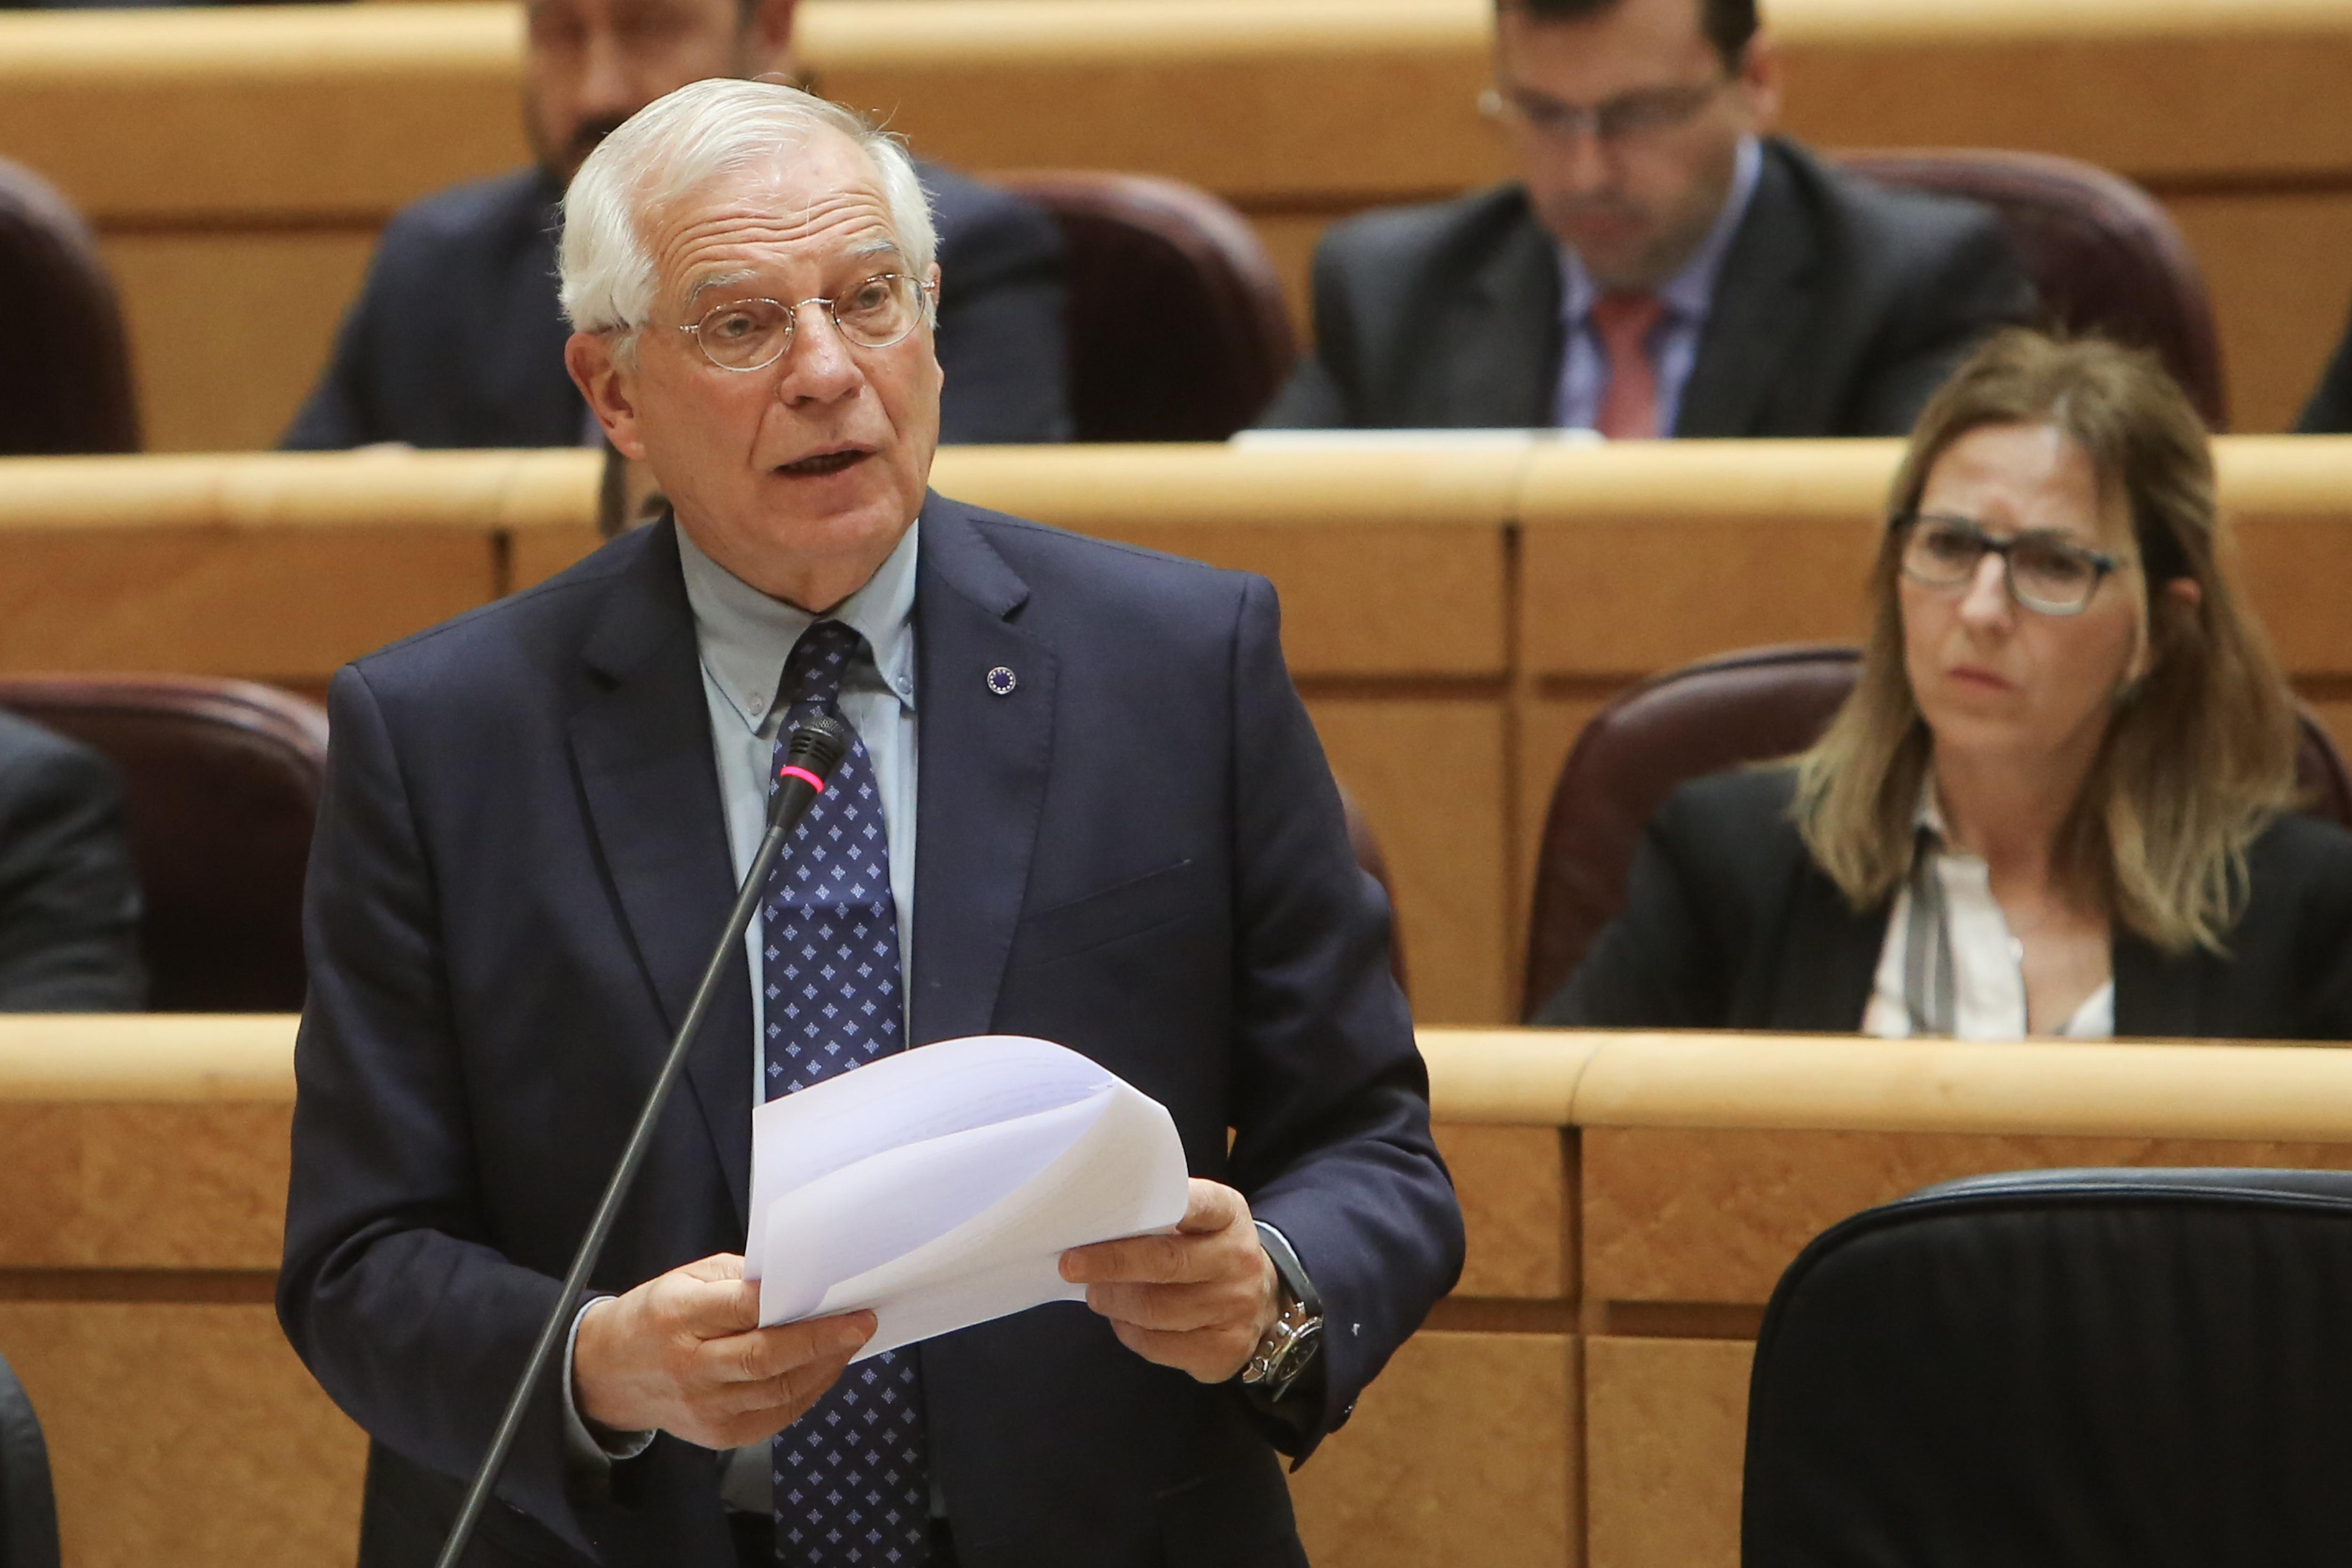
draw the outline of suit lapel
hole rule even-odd
[[[1759,182],[1724,263],[1673,433],[1677,437],[1733,437],[1769,434],[1763,418],[1812,311],[1820,251],[1793,177],[1784,165],[1785,153],[1768,142]]]
[[[2200,1021],[2202,961],[2197,953],[2172,960],[2137,935],[2118,926],[2112,936],[2112,964],[2115,988],[2114,1033],[2118,1038],[2200,1037],[2206,1033]]]
[[[1561,353],[1559,268],[1554,243],[1529,214],[1511,228],[1493,256],[1472,274],[1450,320],[1426,323],[1450,340],[1437,347],[1444,371],[1431,388],[1435,395],[1423,423],[1463,427],[1537,428],[1552,424]]]
[[[1036,842],[1053,739],[1057,667],[1051,647],[1014,624],[1031,592],[983,537],[971,510],[933,494],[924,510],[915,611],[920,754],[910,1043],[919,1045],[989,1030]],[[1010,692],[997,696],[989,677],[997,670],[1011,672]]]
[[[671,522],[647,530],[645,546],[615,587],[583,652],[591,678],[571,718],[570,738],[592,829],[639,962],[668,1028],[677,1029],[730,907],[734,884],[690,607],[686,598]],[[744,1056],[751,1033],[750,997],[739,951],[688,1058],[688,1074],[741,1221],[749,1184],[751,1071]]]

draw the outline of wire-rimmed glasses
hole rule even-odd
[[[755,372],[775,363],[791,346],[801,306],[822,305],[838,332],[850,344],[869,349],[887,348],[906,339],[929,314],[936,286],[908,274],[886,273],[869,277],[836,298],[816,297],[789,304],[768,299],[736,300],[712,307],[696,323],[677,329],[695,337],[704,356],[717,368],[732,372]]]
[[[1538,94],[1503,87],[1488,87],[1477,99],[1479,112],[1493,122],[1558,144],[1571,144],[1581,132],[1590,132],[1601,145],[1611,147],[1636,144],[1664,134],[1691,121],[1719,95],[1731,79],[1727,75],[1706,83],[1631,91],[1590,107],[1569,104]]]
[[[1924,586],[1958,590],[1974,580],[1988,552],[2004,558],[2004,581],[2011,599],[2022,607],[2043,615],[2063,616],[2081,613],[2104,580],[2121,567],[2116,557],[2082,546],[2051,531],[2030,531],[2004,540],[1995,538],[1972,519],[1928,513],[1909,513],[1892,519],[1892,526],[1907,531],[1899,566],[1904,574]]]

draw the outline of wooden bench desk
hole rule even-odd
[[[1532,861],[1552,783],[1578,731],[1609,697],[1650,672],[1776,640],[1855,640],[1885,488],[1899,455],[1895,442],[1630,444],[1605,449],[1507,437],[1435,446],[946,448],[933,476],[941,492],[1080,531],[1267,574],[1282,595],[1286,654],[1331,759],[1381,839],[1397,883],[1420,1016],[1437,1023],[1502,1023],[1513,1017]],[[317,692],[344,660],[549,575],[593,549],[597,457],[568,451],[0,460],[0,670],[158,668],[253,677]],[[2352,581],[2352,438],[2226,437],[2218,446],[2223,500],[2240,524],[2239,575],[2299,689],[2343,740],[2352,743],[2352,635],[2338,585]]]
[[[1574,1089],[1575,1210],[1580,1246],[1585,1558],[1588,1568],[1737,1568],[1748,1372],[1765,1304],[1780,1275],[1811,1237],[1852,1213],[1949,1178],[2007,1170],[2081,1165],[2352,1168],[2352,1051],[2290,1047],[2067,1044],[1979,1046],[1748,1036],[1598,1037]],[[1445,1047],[1425,1040],[1449,1120],[1466,1110],[1449,1088]],[[1529,1070],[1548,1081],[1559,1072],[1541,1046],[1495,1042],[1538,1058]]]
[[[1677,1568],[1735,1563],[1747,1374],[1764,1300],[1806,1239],[1848,1214],[1949,1177],[2001,1170],[2082,1164],[2352,1167],[2352,1051],[2209,1045],[1885,1043],[1840,1037],[1423,1030],[1438,1133],[1463,1200],[1470,1247],[1462,1283],[1366,1394],[1354,1420],[1292,1482],[1305,1538],[1318,1561],[1360,1568]],[[69,1568],[133,1568],[166,1554],[194,1568],[292,1568],[352,1557],[363,1443],[283,1343],[270,1303],[285,1191],[293,1019],[283,1017],[0,1018],[0,1143],[12,1153],[9,1201],[0,1207],[0,1348],[28,1385],[49,1435]]]
[[[0,18],[0,153],[43,171],[90,216],[125,291],[152,445],[162,449],[247,449],[273,444],[315,377],[384,220],[407,200],[525,163],[517,88],[522,29],[512,5],[457,4],[10,15]],[[2312,386],[2352,292],[2352,127],[2337,110],[2352,85],[2352,13],[2328,0],[1778,0],[1769,17],[1788,59],[1787,128],[1820,147],[2003,146],[2067,154],[2116,169],[2148,186],[2181,223],[2212,284],[2240,429],[2284,429]],[[1238,204],[1276,255],[1302,329],[1308,256],[1328,221],[1366,207],[1448,196],[1502,176],[1508,160],[1473,105],[1487,78],[1489,0],[808,0],[799,26],[799,60],[831,96],[881,114],[924,154],[972,172],[1056,167],[1130,169],[1194,181]]]
[[[1219,447],[948,449],[934,473],[941,490],[1047,521],[1272,576],[1285,596],[1286,652],[1336,767],[1380,833],[1406,909],[1419,997],[1432,1017],[1501,1021],[1516,978],[1501,869],[1508,860],[1509,508],[1527,452],[1244,453]],[[593,548],[598,458],[586,451],[0,460],[0,669],[168,669],[248,676],[317,692],[342,661],[548,575]],[[1443,795],[1457,804],[1441,817],[1425,805]]]

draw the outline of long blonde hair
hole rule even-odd
[[[2223,543],[2208,436],[2190,404],[2151,356],[2095,340],[2067,342],[2017,329],[1990,339],[1939,390],[1920,416],[1891,491],[1890,518],[1914,511],[1937,460],[1965,434],[1993,425],[2048,425],[2066,434],[2092,460],[2103,504],[2127,503],[2152,662],[2146,677],[2122,697],[2053,851],[2056,874],[2136,933],[2175,956],[2200,946],[2220,953],[2245,905],[2248,847],[2294,800],[2297,731],[2292,695],[2262,632],[2220,568]],[[1869,580],[1875,612],[1857,684],[1819,742],[1799,759],[1794,818],[1814,858],[1857,910],[1877,906],[1909,875],[1916,847],[1913,821],[1933,744],[1907,679],[1898,587],[1902,530],[1890,525]],[[2202,595],[2194,609],[2158,591],[2163,582],[2193,578]]]

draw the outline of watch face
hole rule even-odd
[[[1295,1323],[1286,1317],[1277,1327],[1283,1341],[1274,1352],[1273,1359],[1277,1373],[1292,1373],[1308,1360],[1319,1333],[1320,1319],[1310,1318]]]

